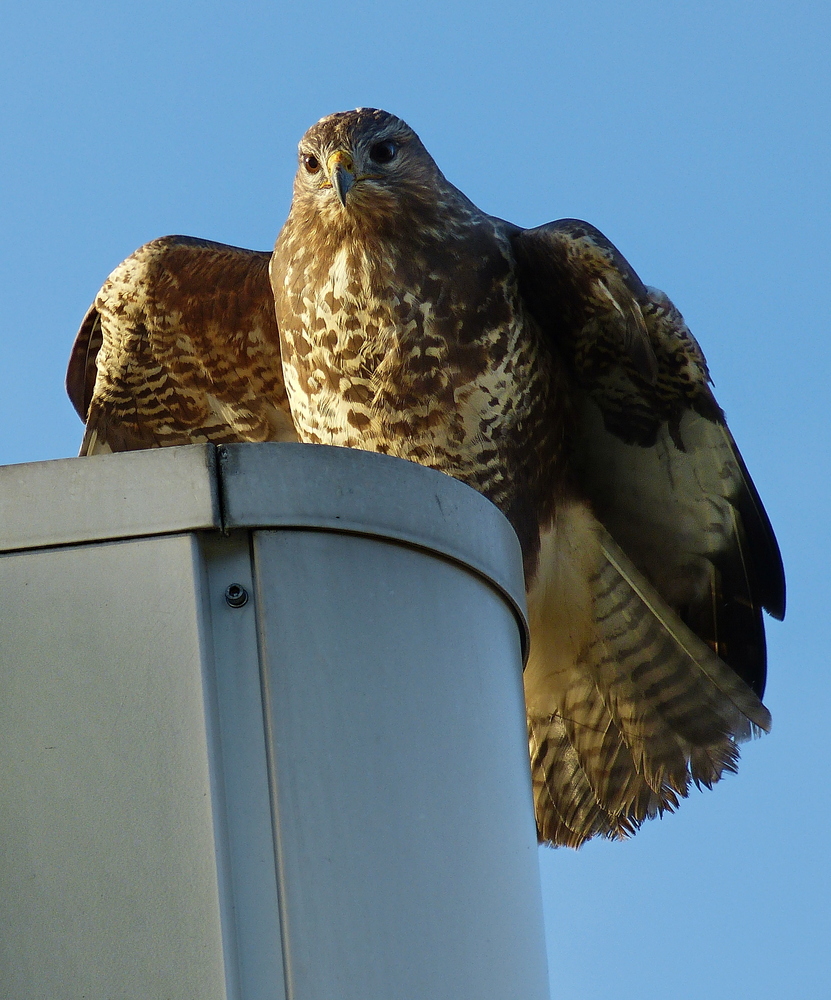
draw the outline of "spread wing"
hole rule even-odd
[[[120,264],[106,280],[82,323],[70,356],[65,386],[76,410],[86,423],[81,455],[199,442],[297,440],[283,381],[277,326],[268,275],[269,254],[181,236],[170,236],[147,243]]]
[[[678,311],[661,291],[646,287],[618,251],[593,226],[565,219],[536,229],[511,231],[523,300],[572,382],[576,425],[570,458],[579,493],[597,523],[580,535],[587,581],[589,616],[573,677],[547,686],[564,694],[535,707],[537,680],[526,675],[532,762],[541,832],[545,838],[574,844],[595,833],[620,835],[635,829],[644,818],[673,807],[692,781],[708,785],[736,763],[735,745],[770,720],[759,700],[764,690],[766,659],[762,608],[781,619],[785,608],[784,573],[773,530],[711,390],[705,358]],[[595,706],[590,720],[580,719],[577,702]],[[532,614],[541,599],[532,588],[529,597]]]

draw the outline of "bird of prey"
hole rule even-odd
[[[202,442],[274,441],[297,440],[284,388],[278,336],[268,275],[269,254],[181,236],[168,236],[142,246],[111,273],[84,318],[71,353],[67,375],[67,391],[78,415],[87,423],[80,455]]]
[[[416,135],[403,121],[381,110],[360,109],[323,118],[302,137],[291,212],[277,240],[270,268],[291,414],[302,441],[375,450],[421,463],[459,478],[489,497],[509,518],[523,547],[532,643],[524,676],[534,797],[540,840],[576,846],[595,835],[626,837],[649,817],[674,809],[693,784],[709,786],[737,766],[737,743],[770,726],[762,700],[765,678],[763,608],[779,619],[784,615],[784,578],[778,547],[767,516],[710,388],[705,358],[677,309],[662,292],[646,286],[614,246],[592,225],[568,219],[526,230],[483,213],[445,178]]]

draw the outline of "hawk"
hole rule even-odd
[[[763,608],[779,619],[784,615],[784,574],[773,530],[712,392],[705,358],[677,309],[661,291],[645,286],[617,249],[594,227],[571,218],[526,230],[483,213],[446,180],[418,137],[403,121],[381,110],[360,109],[323,118],[302,137],[290,214],[277,240],[270,267],[289,403],[301,441],[374,450],[421,463],[461,479],[490,498],[509,517],[523,549],[532,643],[524,675],[534,799],[540,840],[576,846],[593,836],[624,837],[646,819],[674,809],[693,784],[709,786],[737,767],[738,743],[769,727],[770,717],[761,701],[766,677]]]
[[[80,455],[202,442],[271,441],[297,440],[283,381],[278,335],[268,275],[270,254],[182,236],[167,236],[140,247],[110,274],[83,320],[70,356],[66,384],[71,401],[86,426]]]

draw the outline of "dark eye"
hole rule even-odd
[[[374,144],[370,149],[369,154],[373,162],[380,164],[385,164],[391,162],[394,158],[397,152],[397,147],[395,143],[389,141],[385,141]]]
[[[302,161],[305,168],[309,173],[316,173],[320,168],[320,164],[317,158],[312,154],[306,154],[302,156]]]

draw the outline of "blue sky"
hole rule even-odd
[[[447,176],[485,210],[527,227],[565,216],[588,219],[612,238],[646,282],[663,288],[679,306],[708,356],[717,394],[778,532],[789,577],[789,615],[784,625],[770,622],[770,679],[766,701],[774,716],[773,734],[745,748],[741,775],[687,801],[676,816],[651,824],[629,843],[541,854],[554,998],[722,999],[831,996],[827,789],[831,683],[826,646],[829,539],[829,238],[831,6],[818,2],[512,2],[335,3],[291,4],[145,0],[143,4],[7,0],[0,13],[0,287],[1,464],[65,457],[76,452],[82,429],[62,391],[66,358],[82,315],[109,271],[139,244],[166,233],[183,233],[261,249],[271,246],[288,210],[297,139],[321,115],[359,105],[383,107],[405,118],[417,130]]]

